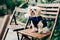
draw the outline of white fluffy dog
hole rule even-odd
[[[33,23],[32,22],[31,20],[32,30],[33,31],[38,30],[38,33],[46,33],[50,31],[47,26],[45,27],[43,27],[43,25],[42,21],[43,20],[39,21],[38,25],[37,23],[38,29],[35,28]],[[36,14],[31,17],[34,17],[40,16],[39,12],[40,14],[40,8],[38,7],[33,7],[35,6],[31,7],[30,5],[29,9],[32,9],[35,13]],[[35,8],[37,11],[34,11]],[[31,16],[30,13],[28,14]],[[29,12],[29,11],[28,10],[28,12]]]

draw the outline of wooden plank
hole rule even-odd
[[[60,4],[43,4],[37,3],[37,6],[49,7],[60,7]]]
[[[0,17],[0,33],[1,35],[1,31],[3,27],[1,27],[1,26],[3,22],[4,17]]]
[[[19,7],[21,7],[29,1],[25,1],[27,2],[22,3]]]
[[[40,8],[40,10],[45,10],[48,11],[46,10],[53,11],[58,11],[58,9],[52,8]]]
[[[36,38],[40,38],[39,39],[44,37],[48,35],[50,35],[51,32],[45,33],[46,34],[41,34],[34,32],[32,32],[32,29],[24,29],[26,30],[19,31],[19,33],[29,36]]]
[[[54,18],[55,20],[56,16],[53,16],[41,15],[42,17],[47,18]]]
[[[24,9],[24,8],[15,7],[15,11],[20,12],[27,12],[27,8]]]
[[[7,26],[9,19],[9,15],[6,15],[3,20],[4,20],[1,27],[2,27],[0,35],[0,40],[1,40],[3,36]]]
[[[42,14],[54,14],[55,15],[59,13],[55,12],[51,12],[41,11]]]

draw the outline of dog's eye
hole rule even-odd
[[[32,9],[29,10],[32,11]]]
[[[37,10],[35,9],[34,9],[35,11]]]

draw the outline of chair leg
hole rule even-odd
[[[18,40],[19,40],[19,32],[17,32],[17,34]]]
[[[33,38],[32,36],[32,40],[39,40],[37,38]]]
[[[34,40],[33,36],[31,40]]]
[[[37,40],[41,40],[43,39],[39,39]]]
[[[8,28],[4,37],[3,40],[5,40],[9,30],[9,28]]]
[[[23,39],[23,35],[22,34],[21,40]]]
[[[28,40],[32,40],[31,39],[27,37],[29,36],[24,35],[22,35],[21,40],[23,39],[23,37],[27,38]]]
[[[12,17],[10,24],[11,25],[13,19]]]

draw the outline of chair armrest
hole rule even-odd
[[[17,31],[24,30],[24,28],[18,28],[20,29],[15,29],[12,31]]]

